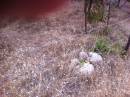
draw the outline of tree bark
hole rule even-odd
[[[117,8],[118,7],[120,7],[120,4],[121,0],[118,0]]]
[[[87,34],[87,19],[90,14],[92,6],[93,0],[85,0],[84,3],[84,8],[85,20],[85,31]],[[88,1],[90,2],[87,2]],[[87,9],[87,7],[88,7],[88,8]]]
[[[87,33],[87,0],[84,0],[84,9],[85,21],[85,33]]]
[[[127,52],[129,50],[130,46],[130,37],[129,35],[128,41],[125,47],[125,51]]]

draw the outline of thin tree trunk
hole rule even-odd
[[[129,50],[130,46],[130,37],[129,35],[128,41],[125,47],[125,51],[127,52]]]
[[[93,0],[89,0],[88,12],[88,16],[90,14],[92,6]]]
[[[107,23],[106,24],[108,25],[106,25],[108,29],[108,26],[110,21],[111,9],[111,2],[109,2],[108,15],[107,19]]]
[[[87,3],[88,0],[85,0],[84,3],[85,4],[84,7],[85,20],[85,31],[87,34],[87,19],[90,14],[90,13],[92,6],[93,0],[89,0],[89,3],[88,1]],[[88,9],[87,7],[88,4]]]
[[[118,7],[120,7],[120,4],[121,0],[118,0],[117,8]]]
[[[85,20],[85,33],[87,33],[87,0],[84,0],[84,8]]]

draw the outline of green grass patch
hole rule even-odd
[[[99,37],[96,41],[95,46],[93,50],[93,51],[104,54],[111,54],[109,53],[117,54],[121,55],[123,51],[123,48],[121,44],[119,43],[111,43],[110,40],[105,37]]]
[[[97,39],[96,42],[94,49],[94,52],[102,53],[106,53],[110,52],[110,45],[109,41],[105,38],[99,38],[101,39]]]

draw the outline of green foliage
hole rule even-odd
[[[86,62],[84,60],[80,60],[80,65],[82,65]]]
[[[103,38],[99,39],[97,39],[94,50],[96,52],[102,53],[106,53],[110,52],[110,45],[107,39]]]
[[[91,12],[88,16],[89,22],[97,22],[101,21],[101,18],[99,14]]]
[[[104,9],[102,5],[100,4],[98,3],[100,2],[96,2],[95,6],[94,4],[93,6],[91,10],[90,10],[88,14],[88,18],[89,22],[98,22],[103,20],[104,13]]]
[[[124,51],[123,52],[123,48],[120,43],[111,43],[108,39],[103,37],[104,38],[100,37],[99,38],[101,39],[97,39],[96,42],[94,49],[95,52],[109,54],[110,53],[117,54],[121,55]]]

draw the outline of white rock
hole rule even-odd
[[[86,52],[82,51],[79,53],[79,59],[84,60],[86,60],[88,58],[88,54]]]
[[[103,60],[102,56],[97,53],[93,52],[89,52],[88,55],[89,57],[88,58],[90,62],[102,62]]]
[[[94,68],[93,64],[88,63],[84,63],[82,67],[80,69],[80,73],[83,75],[85,75],[89,77],[92,76],[93,72],[94,74]]]

